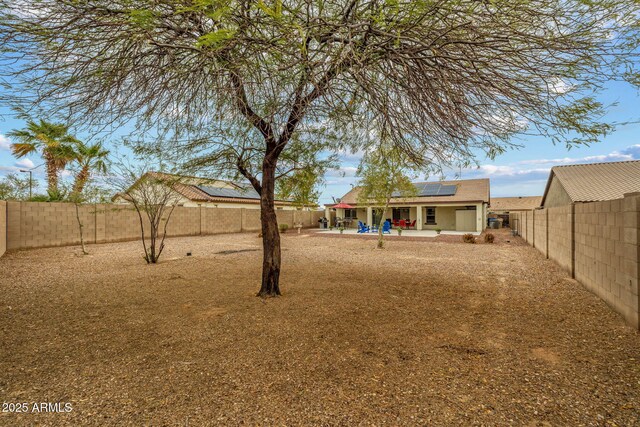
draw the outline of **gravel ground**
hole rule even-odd
[[[27,403],[30,412],[34,402],[71,403],[71,413],[11,413],[0,413],[0,425],[14,426],[27,425],[310,425],[640,425],[640,335],[598,299],[537,252],[503,230],[495,230],[497,244],[465,244],[452,241],[392,240],[383,251],[374,249],[375,241],[367,238],[288,233],[283,240],[282,298],[263,300],[255,297],[260,276],[261,242],[254,233],[169,239],[163,263],[146,267],[137,242],[89,246],[91,256],[78,256],[79,249],[72,247],[13,252],[0,258],[0,394],[4,403]]]

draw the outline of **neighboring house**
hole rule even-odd
[[[502,226],[510,226],[509,221],[509,212],[528,211],[540,207],[542,196],[522,196],[520,197],[505,197],[491,198],[488,210],[489,218],[498,218],[502,219]]]
[[[392,198],[386,216],[390,219],[403,219],[416,222],[416,230],[435,229],[459,231],[483,231],[486,222],[487,208],[490,198],[490,184],[489,179],[463,180],[414,183],[418,196],[407,198]],[[325,205],[327,218],[332,220],[337,217],[351,219],[353,224],[360,221],[370,224],[379,222],[378,211],[372,205],[358,203],[358,196],[361,187],[355,187],[340,199],[341,203],[353,206],[353,209],[333,208],[334,205]]]
[[[179,206],[195,207],[200,206],[226,208],[237,208],[260,209],[260,195],[248,184],[242,184],[230,181],[186,176],[180,176],[155,172],[149,172],[139,179],[144,179],[148,176],[153,176],[167,182],[176,193]],[[276,200],[276,209],[289,210],[294,210],[298,209],[291,201]],[[125,194],[117,193],[112,200],[116,203],[129,203]],[[304,210],[311,210],[309,207]]]
[[[509,212],[520,211],[526,211],[534,209],[541,206],[542,196],[523,196],[519,197],[491,197],[490,204],[488,210],[489,214],[508,214]]]
[[[632,161],[556,166],[552,168],[541,203],[542,207],[547,208],[568,205],[574,203],[612,200],[621,198],[627,193],[640,192],[640,160]]]

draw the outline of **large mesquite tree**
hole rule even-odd
[[[627,73],[632,79],[637,33],[638,3],[627,0],[195,0],[44,0],[36,2],[0,0],[0,75],[19,95],[20,101],[38,103],[89,126],[122,123],[137,119],[140,127],[165,125],[184,140],[197,141],[199,162],[233,164],[260,194],[264,253],[261,295],[279,295],[280,243],[274,207],[274,189],[280,163],[296,134],[300,141],[323,130],[336,135],[332,149],[358,148],[368,117],[387,122],[391,141],[417,164],[464,162],[483,152],[493,156],[509,148],[512,135],[527,130],[570,144],[593,141],[611,128],[598,122],[603,110],[591,95],[608,79]]]

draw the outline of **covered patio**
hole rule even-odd
[[[403,229],[402,233],[400,236],[395,228],[390,234],[385,233],[385,237],[430,237],[434,238],[438,236],[437,232],[433,230],[424,230]],[[365,233],[358,233],[356,228],[350,228],[348,229],[344,229],[342,233],[344,235],[362,236],[371,235],[377,235],[377,231]],[[441,231],[440,235],[461,235],[469,233],[477,236],[482,233],[475,231],[471,232],[459,231]],[[339,229],[334,228],[330,230],[329,229],[317,231],[318,233],[327,234],[341,234]]]
[[[431,231],[434,235],[438,229],[444,232],[480,232],[484,227],[486,209],[483,203],[469,204],[440,204],[429,205],[403,205],[397,204],[389,207],[384,217],[394,224],[394,228],[398,228],[399,221],[403,221],[409,229],[403,231]],[[354,206],[353,208],[326,208],[326,217],[330,219],[329,225],[337,228],[343,223],[345,230],[357,229],[359,221],[367,225],[380,223],[381,210],[371,206],[363,207]]]

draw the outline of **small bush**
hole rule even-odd
[[[397,232],[399,236],[402,235],[402,228],[398,228],[397,231]]]
[[[475,244],[476,242],[475,236],[474,235],[470,233],[467,233],[462,236],[463,242]]]
[[[437,228],[433,229],[435,230],[437,234],[440,234],[442,230],[441,228]]]
[[[281,233],[286,233],[289,227],[288,224],[284,223],[280,224],[279,225],[279,229]]]
[[[484,239],[485,243],[493,243],[495,238],[495,236],[491,233],[487,233],[484,235]]]

